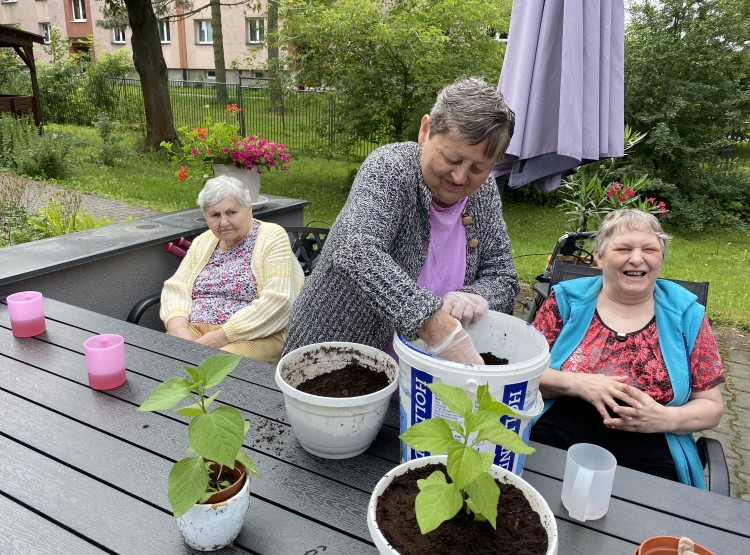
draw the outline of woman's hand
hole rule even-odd
[[[200,344],[216,348],[221,348],[227,345],[229,341],[225,332],[222,327],[220,329],[213,331],[209,332],[198,338],[195,341]]]
[[[611,429],[645,433],[669,432],[678,434],[691,433],[713,428],[718,424],[723,413],[724,405],[719,388],[715,387],[707,391],[691,393],[690,400],[684,406],[665,406],[655,401],[646,393],[629,385],[624,385],[624,392],[639,403],[640,409],[633,406],[618,406],[613,411],[619,416],[615,418],[610,417],[604,419],[604,424]]]
[[[578,397],[590,403],[597,409],[603,420],[611,418],[608,408],[614,411],[620,407],[618,400],[628,405],[640,408],[641,404],[639,400],[631,396],[625,389],[631,387],[626,384],[628,378],[624,376],[608,376],[597,374],[566,372],[549,369],[542,374],[540,382],[540,390],[545,398],[566,397]]]
[[[175,317],[166,322],[166,330],[168,335],[192,341],[196,341],[196,335],[190,331],[188,319],[183,317]]]
[[[447,312],[454,318],[460,321],[465,328],[474,324],[486,313],[489,308],[489,302],[479,295],[474,294],[461,291],[453,291],[444,295],[441,309]]]
[[[428,344],[430,352],[443,358],[465,364],[484,364],[483,360],[477,351],[470,336],[462,327],[460,322],[441,309],[434,312],[418,332],[418,336]]]

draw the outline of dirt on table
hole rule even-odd
[[[318,396],[339,398],[360,396],[374,393],[383,389],[389,385],[390,381],[385,372],[376,370],[354,363],[350,363],[343,367],[307,380],[299,384],[296,388],[300,391]]]

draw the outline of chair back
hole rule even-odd
[[[289,236],[292,249],[302,267],[304,275],[307,276],[311,274],[317,262],[329,231],[329,228],[303,227],[284,227]]]
[[[550,280],[550,287],[564,280],[600,275],[601,271],[599,268],[590,266],[576,265],[565,263],[558,260],[554,263]],[[707,304],[709,282],[704,281],[700,282],[671,279],[670,280],[682,286],[697,296],[698,302],[705,307]]]

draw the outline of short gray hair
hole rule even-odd
[[[503,156],[512,137],[515,123],[515,114],[506,104],[501,93],[480,78],[470,77],[457,80],[440,91],[430,113],[430,134],[442,134],[453,133],[468,140],[474,146],[487,140],[486,157],[496,160]]]
[[[617,231],[623,229],[633,231],[638,231],[645,230],[650,231],[656,236],[659,241],[663,257],[667,255],[667,244],[671,237],[665,233],[657,218],[653,215],[644,211],[637,209],[618,209],[610,212],[602,221],[596,236],[596,252],[601,256],[613,234]]]
[[[198,206],[204,210],[208,207],[216,204],[229,197],[232,197],[249,209],[253,206],[249,191],[239,179],[225,175],[221,175],[207,180],[203,188],[198,195],[197,202]]]

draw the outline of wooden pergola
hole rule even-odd
[[[0,24],[0,48],[13,48],[29,69],[32,86],[32,96],[23,96],[0,94],[0,112],[10,112],[16,115],[32,109],[36,126],[41,127],[41,104],[34,58],[33,43],[45,44],[43,36]]]

